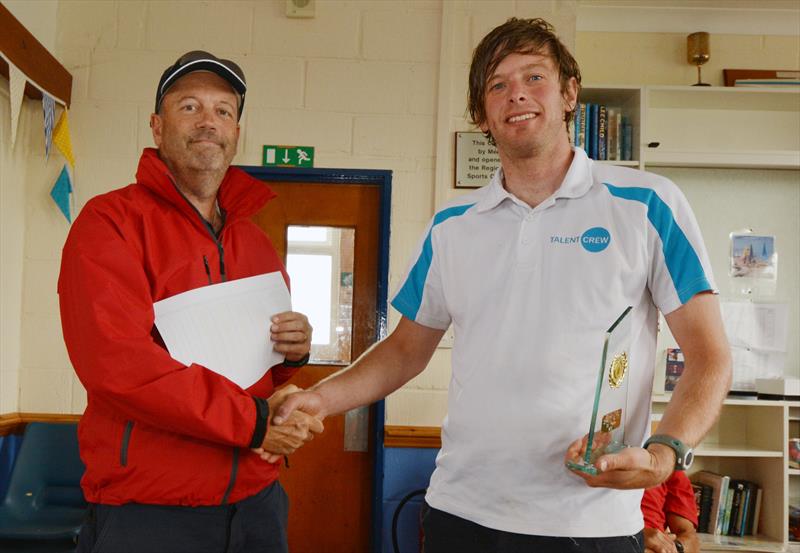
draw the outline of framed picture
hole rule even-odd
[[[753,69],[723,69],[724,83],[726,87],[737,86],[783,86],[800,87],[800,70],[775,70]]]
[[[455,132],[455,167],[454,188],[478,188],[488,184],[494,173],[500,165],[499,155],[495,146],[489,144],[488,140],[482,132]]]
[[[730,277],[739,278],[745,277],[749,278],[775,280],[777,271],[777,258],[774,236],[763,236],[752,234],[731,234],[730,273]]]

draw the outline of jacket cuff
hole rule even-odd
[[[309,363],[310,357],[310,352],[300,359],[296,361],[291,361],[287,359],[284,359],[283,363],[284,367],[297,368],[304,366]]]
[[[256,417],[254,433],[249,448],[259,448],[262,444],[267,431],[269,415],[269,405],[266,399],[257,397],[253,397],[256,405]]]

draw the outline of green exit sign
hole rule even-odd
[[[314,167],[314,147],[306,146],[270,145],[263,145],[263,154],[262,165],[274,167]]]

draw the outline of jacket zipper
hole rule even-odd
[[[198,217],[199,215],[207,231],[217,247],[219,258],[219,267],[221,282],[226,282],[227,278],[224,260],[224,249],[221,241],[215,232],[212,226],[200,216],[198,212]],[[204,262],[207,274],[209,277],[209,282],[211,283],[210,269],[209,268],[207,257],[204,254]],[[223,226],[224,224],[224,218],[223,220]]]
[[[213,284],[212,278],[211,275],[209,263],[206,255],[203,255],[203,261],[208,280],[209,285]]]
[[[123,467],[127,466],[128,451],[129,447],[130,438],[134,425],[134,421],[126,421],[122,442],[120,454],[120,463]]]
[[[227,504],[229,496],[235,484],[236,479],[238,471],[239,457],[240,451],[238,447],[233,447],[233,453],[232,466],[228,485],[223,495],[222,499],[221,504]]]
[[[219,257],[219,267],[221,282],[226,282],[227,278],[224,261],[224,249],[220,237],[214,230],[211,224],[208,222],[197,212],[210,236],[217,246]],[[229,496],[235,485],[238,472],[240,450],[236,447],[232,447],[232,460],[231,471],[228,484],[221,500],[221,504],[227,504]],[[203,258],[205,270],[209,280],[209,284],[213,284],[208,259],[205,254]],[[223,218],[223,229],[225,222],[225,218]],[[222,228],[219,232],[221,236]]]

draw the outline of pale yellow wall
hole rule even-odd
[[[575,32],[577,3],[511,0],[463,1],[318,1],[316,18],[309,20],[286,19],[283,0],[211,2],[106,2],[59,0],[56,56],[74,76],[71,122],[77,163],[76,178],[78,208],[94,195],[131,182],[141,148],[152,145],[147,123],[157,81],[163,69],[188,49],[203,48],[236,60],[246,71],[249,89],[237,164],[260,164],[261,144],[294,143],[316,146],[316,166],[390,169],[394,171],[390,263],[390,290],[395,288],[435,206],[455,193],[452,189],[452,131],[469,129],[464,120],[467,68],[472,48],[487,30],[512,15],[544,17],[553,21],[569,46],[574,48],[587,82],[683,84],[694,75],[678,52],[686,40],[681,35],[580,33]],[[81,412],[86,399],[64,353],[59,325],[55,281],[66,228],[47,194],[54,175],[29,173],[25,199],[26,230],[21,334],[20,411]],[[438,350],[428,370],[387,400],[387,423],[438,425],[445,413],[450,351]],[[748,57],[749,67],[798,67],[797,38],[764,37],[757,39],[771,49],[760,65]],[[713,38],[709,78],[715,75],[715,55],[722,63],[723,47],[747,49],[754,37]],[[612,75],[604,70],[610,55],[624,53],[629,61]],[[390,320],[393,327],[398,316],[392,310]]]
[[[25,247],[28,204],[32,195],[42,192],[47,179],[51,184],[59,169],[58,162],[45,163],[43,150],[41,102],[24,97],[21,104],[15,144],[11,145],[11,116],[8,81],[0,78],[0,414],[19,411],[20,388],[25,372],[21,367],[31,362],[22,354],[22,321],[28,319],[29,305],[24,294],[25,290],[47,290],[39,282],[29,287],[25,282],[31,263],[35,264]],[[45,0],[35,3],[18,0],[4,0],[3,5],[44,45],[52,51],[55,41],[57,0]],[[42,186],[35,185],[31,188],[33,174]],[[53,342],[53,349],[64,348],[57,342]]]
[[[20,321],[22,317],[22,288],[24,255],[23,232],[25,221],[25,180],[27,161],[27,139],[29,132],[30,111],[27,101],[20,114],[16,148],[11,149],[10,138],[10,114],[8,81],[0,78],[0,311],[0,413],[13,412],[17,410],[19,394],[20,352]]]
[[[578,32],[576,54],[581,67],[583,80],[585,84],[670,85],[691,85],[698,81],[696,67],[687,63],[686,34],[668,33],[632,33]],[[796,36],[732,35],[710,35],[710,60],[701,67],[703,82],[716,86],[724,85],[722,69],[800,69],[800,29]]]

